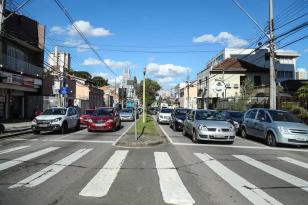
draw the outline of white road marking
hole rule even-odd
[[[78,142],[85,143],[100,143],[111,144],[115,142],[113,141],[109,141],[93,140],[72,140],[58,139],[60,140],[54,139],[40,139],[42,140],[37,140],[35,141],[46,142],[76,142],[80,143]],[[21,141],[34,141],[30,139],[11,139],[8,141],[15,141],[15,140],[19,141],[23,140]]]
[[[296,165],[304,168],[308,169],[308,163],[303,162],[292,158],[286,157],[277,157],[277,158],[285,161]]]
[[[7,169],[11,167],[15,166],[24,162],[40,156],[55,150],[61,148],[59,147],[50,147],[42,150],[36,151],[38,152],[31,153],[27,155],[20,157],[4,163],[0,164],[0,171]]]
[[[69,134],[67,134],[63,136],[56,138],[56,140],[63,139],[67,137],[72,136],[75,134],[79,134],[84,132],[88,130],[87,129],[83,129],[76,132],[73,132]]]
[[[34,187],[44,182],[50,178],[58,173],[66,167],[79,159],[85,155],[93,149],[81,149],[77,151],[68,156],[61,160],[45,168],[40,171],[13,185],[8,188],[15,188],[24,186],[25,187]]]
[[[248,164],[261,170],[286,182],[293,185],[306,191],[308,191],[308,181],[306,181],[302,179],[287,173],[280,170],[276,168],[270,166],[264,163],[251,158],[245,155],[232,155],[235,157],[247,163]]]
[[[31,147],[29,146],[20,146],[16,147],[4,150],[0,151],[0,154],[4,154],[15,151],[26,148]]]
[[[164,202],[170,204],[194,204],[195,202],[181,180],[167,152],[154,152],[155,161],[158,175],[159,177],[159,182]]]
[[[116,141],[113,142],[114,147],[118,142],[130,129],[136,122],[134,122],[120,135],[121,136],[117,138]]]
[[[167,138],[170,143],[173,144],[173,141],[166,131],[165,131],[161,125],[159,125],[160,128],[164,134]]]
[[[95,175],[92,179],[83,189],[83,190],[78,194],[82,196],[95,197],[104,197],[108,192],[111,186],[116,178],[119,171],[128,153],[128,150],[117,150],[110,158],[100,171]]]
[[[213,171],[239,192],[253,204],[260,205],[276,205],[281,204],[281,203],[257,187],[228,168],[207,154],[198,153],[194,153],[195,157],[196,156],[206,164]]]
[[[38,139],[29,139],[21,138],[17,138],[15,139],[5,139],[8,141],[38,141]]]
[[[227,148],[231,148],[248,149],[252,149],[269,150],[286,151],[303,152],[308,152],[308,149],[298,149],[286,148],[282,148],[262,146],[245,146],[233,145],[229,145],[211,144],[203,144],[185,143],[173,143],[173,145],[181,146],[185,146],[208,147],[212,147]]]

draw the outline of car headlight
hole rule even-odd
[[[62,120],[61,116],[60,118],[58,118],[51,120],[51,123],[55,123],[61,121]]]
[[[32,120],[32,124],[37,124],[37,120],[35,118]]]
[[[107,119],[107,123],[113,123],[113,119],[109,119],[108,121]]]
[[[88,122],[91,123],[94,121],[90,118],[89,120],[88,118]]]
[[[229,128],[229,129],[232,133],[235,129],[235,128],[232,124]]]
[[[180,119],[176,119],[177,122],[182,123],[184,122]]]
[[[159,118],[163,118],[163,116],[161,115],[159,115]]]
[[[290,133],[288,132],[290,131],[286,128],[281,126],[278,126],[279,133],[280,132],[286,134]]]
[[[204,131],[208,131],[207,127],[205,125],[201,124],[198,126],[198,129]]]

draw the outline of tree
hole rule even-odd
[[[240,93],[242,98],[244,98],[252,96],[254,90],[254,86],[251,81],[246,78],[243,82],[243,83],[240,88]]]
[[[145,92],[146,102],[146,106],[150,106],[155,100],[157,91],[161,89],[160,85],[155,81],[148,78],[146,78],[145,83],[146,84],[145,87],[146,88]],[[137,95],[141,102],[142,102],[143,96],[143,81],[142,81],[138,84],[137,89]]]
[[[73,75],[77,77],[83,78],[89,80],[93,79],[92,78],[91,74],[89,72],[85,71],[73,71]]]
[[[108,85],[108,80],[107,80],[100,76],[94,76],[91,80],[91,81],[93,84],[94,85],[100,87],[107,85]]]
[[[297,91],[296,93],[299,98],[303,99],[303,100],[305,104],[307,109],[308,109],[308,83],[306,83],[300,87]]]

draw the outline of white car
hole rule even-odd
[[[157,121],[160,125],[162,123],[169,124],[170,122],[172,109],[166,108],[164,108],[160,110],[157,116]]]
[[[62,134],[66,133],[69,129],[74,129],[78,130],[80,127],[79,115],[76,109],[72,107],[67,108],[61,107],[56,107],[54,108],[50,108],[46,110],[40,115],[35,118],[32,122],[32,130],[34,134],[39,134],[41,130],[42,131],[58,131]]]

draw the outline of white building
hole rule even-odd
[[[122,87],[126,89],[127,99],[133,99],[133,86],[131,85],[127,85],[127,80],[132,80],[130,69],[131,68],[127,67],[125,69],[124,67],[123,74],[122,83]]]
[[[49,68],[52,72],[50,73],[53,75],[57,75],[58,77],[60,72],[61,73],[66,69],[71,67],[71,58],[70,53],[60,52],[58,51],[57,47],[55,47],[55,51],[50,53],[48,56],[48,62]]]
[[[299,70],[297,71],[296,72],[296,80],[306,80],[307,78],[307,71],[303,70]]]

